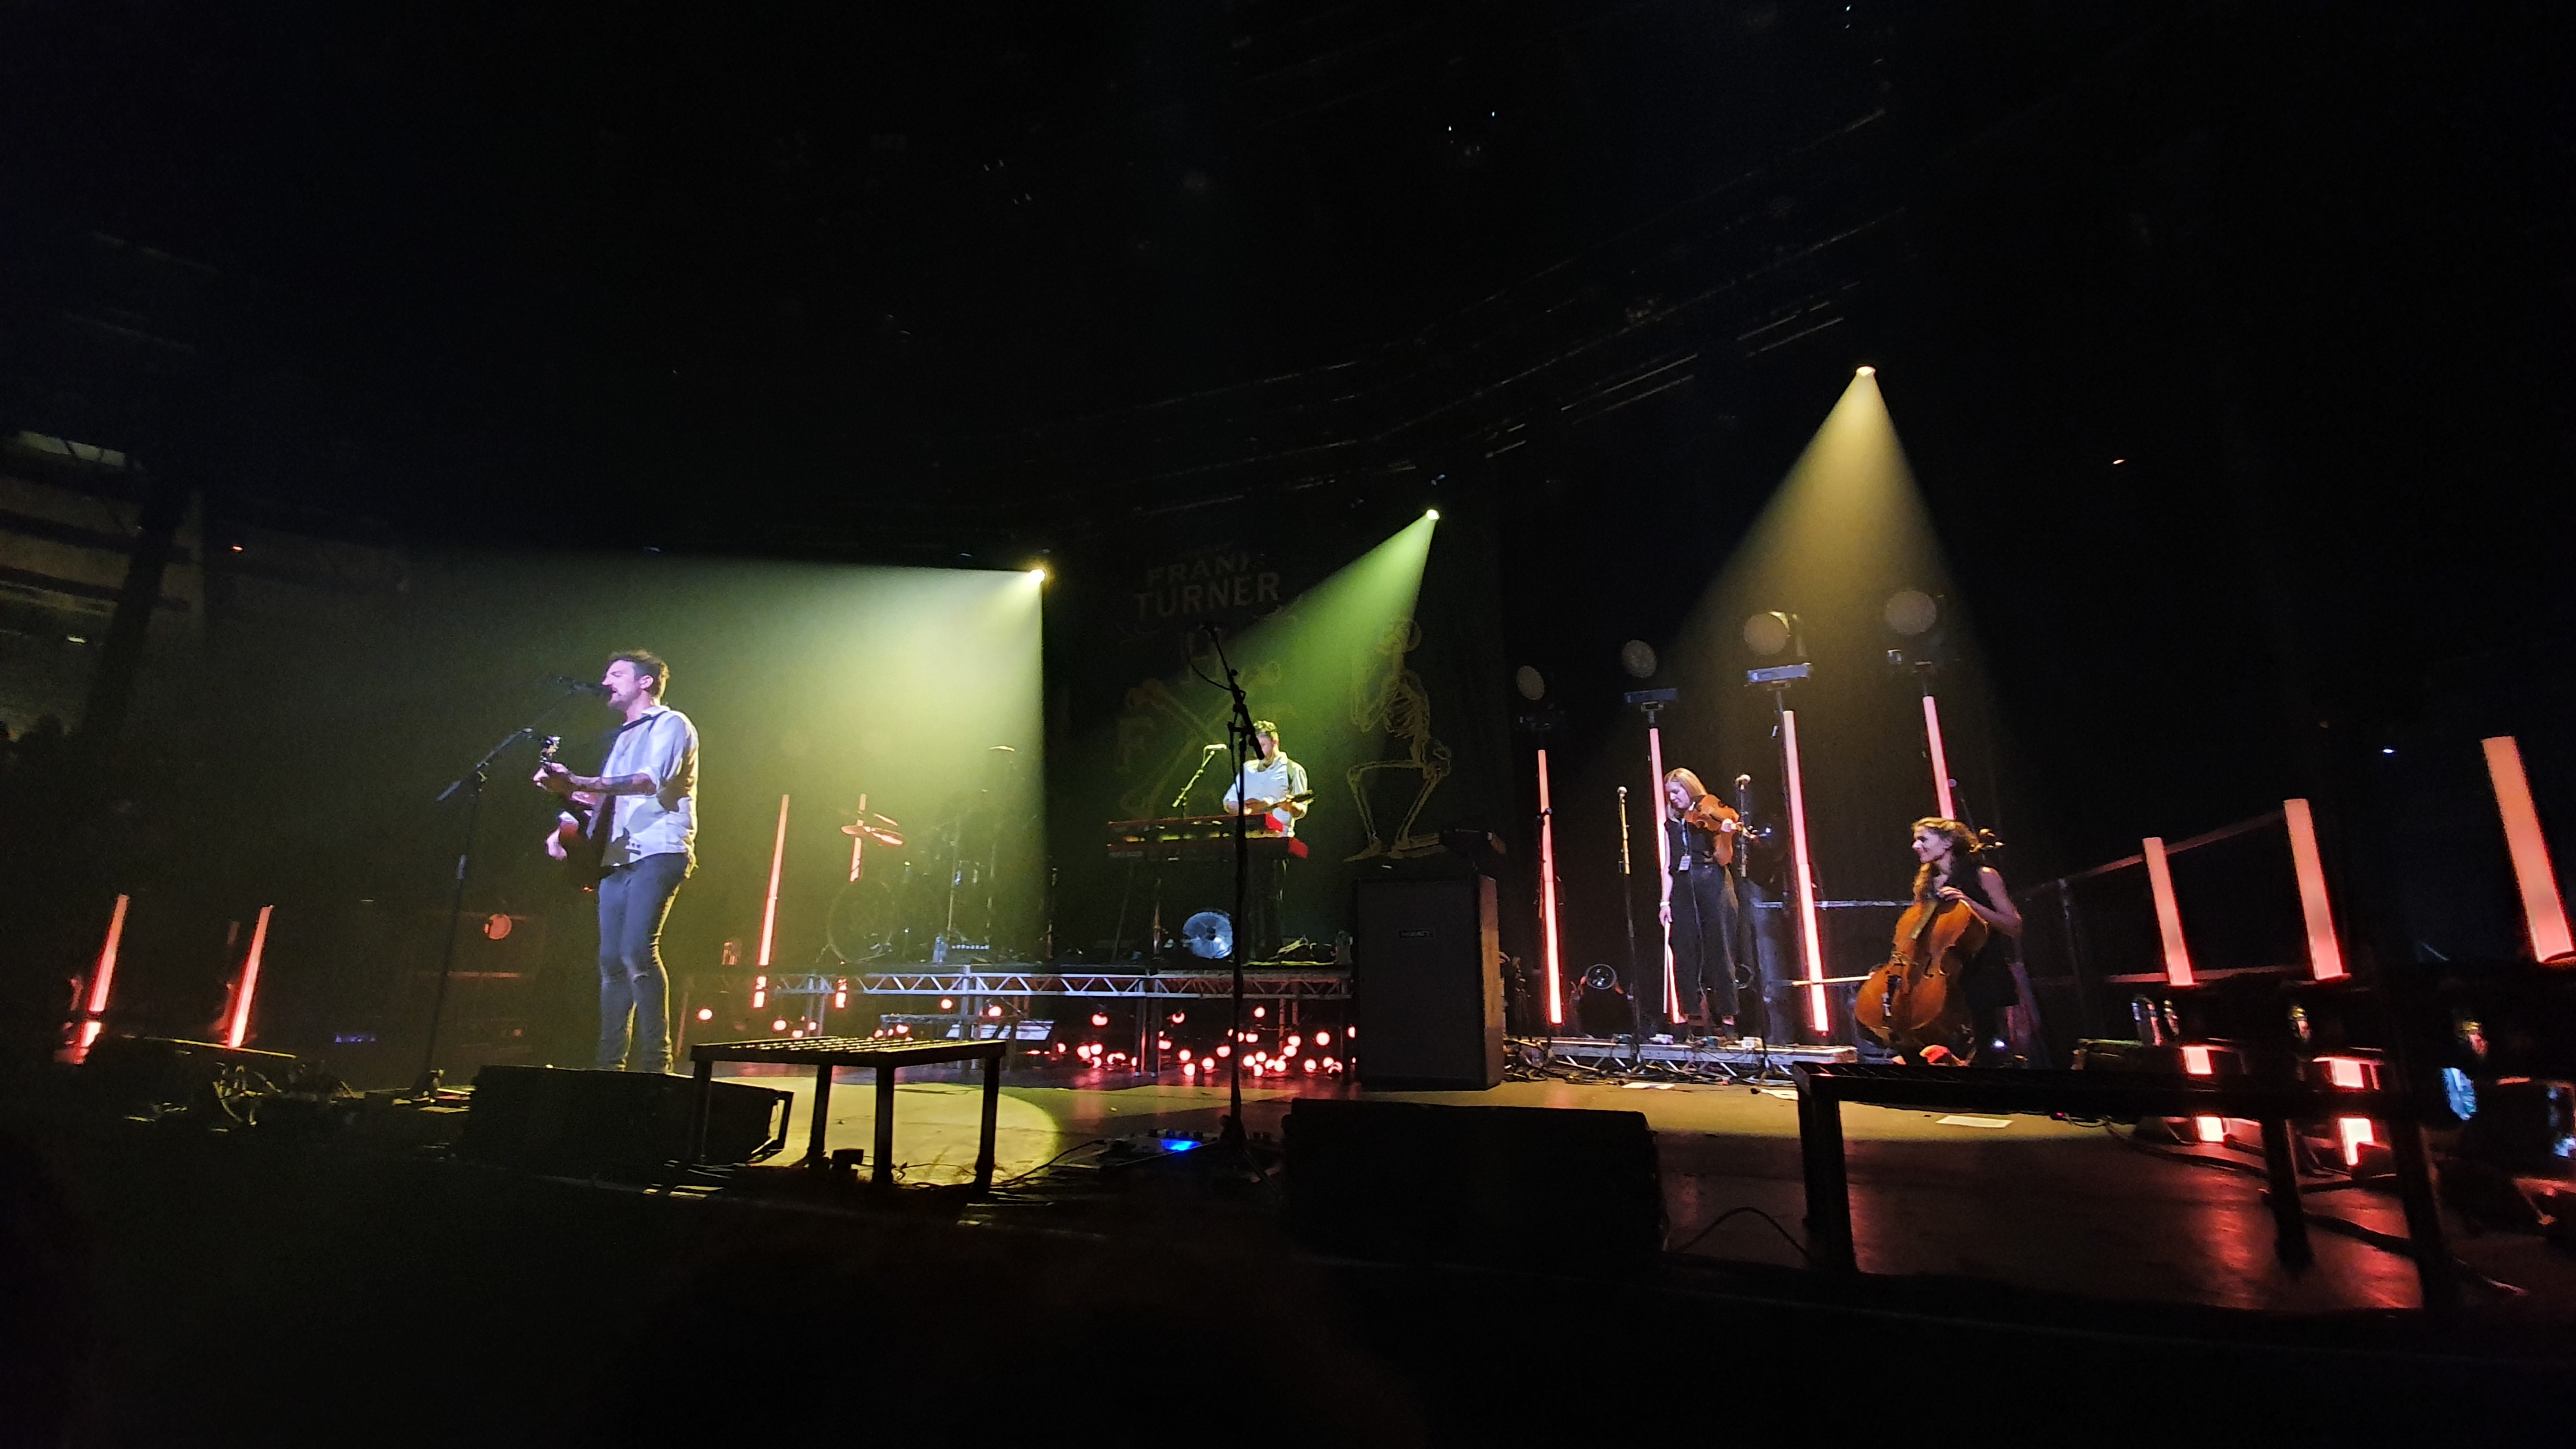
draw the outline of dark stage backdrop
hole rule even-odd
[[[1048,611],[1050,813],[1057,854],[1056,942],[1060,951],[1098,960],[1121,937],[1132,954],[1159,904],[1167,932],[1197,909],[1231,909],[1231,864],[1130,872],[1103,855],[1103,827],[1108,821],[1218,812],[1231,768],[1222,756],[1175,807],[1208,745],[1225,743],[1231,700],[1221,687],[1205,630],[1221,629],[1255,717],[1279,724],[1285,752],[1306,767],[1316,799],[1298,830],[1311,855],[1291,867],[1284,933],[1328,947],[1346,927],[1350,885],[1365,873],[1442,868],[1441,830],[1512,831],[1512,795],[1491,528],[1479,514],[1452,509],[1437,525],[1420,522],[1418,509],[1379,509],[1319,492],[1299,498],[1233,501],[1148,518],[1068,551]]]

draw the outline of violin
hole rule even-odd
[[[1916,1060],[1933,1045],[1948,1050],[1969,1024],[1969,1007],[1959,981],[1968,964],[1986,945],[1990,928],[1965,900],[1945,901],[1937,897],[1908,906],[1895,928],[1891,958],[1865,978],[1854,1001],[1854,1020],[1882,1043]]]
[[[1682,820],[1687,827],[1711,834],[1714,838],[1714,859],[1721,867],[1733,864],[1735,849],[1735,835],[1741,831],[1740,817],[1734,809],[1720,802],[1715,796],[1703,794],[1683,813]]]

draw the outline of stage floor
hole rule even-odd
[[[2181,1163],[2113,1138],[2109,1131],[2029,1116],[1944,1121],[1942,1112],[1844,1106],[1859,1264],[1866,1273],[1956,1275],[2111,1298],[2307,1313],[2415,1306],[2413,1265],[2404,1257],[2329,1231],[2311,1231],[2317,1264],[2295,1277],[2273,1259],[2272,1227],[2257,1178]],[[1508,1082],[1488,1092],[1361,1093],[1340,1081],[1245,1088],[1247,1126],[1274,1135],[1296,1096],[1359,1095],[1406,1101],[1640,1111],[1657,1133],[1671,1246],[1699,1256],[1798,1267],[1803,1201],[1794,1096],[1780,1089],[1678,1083],[1650,1086],[1544,1080]],[[1225,1088],[1087,1072],[1066,1085],[1005,1086],[997,1127],[997,1173],[1007,1179],[1095,1139],[1173,1131],[1213,1134],[1227,1106]],[[980,1087],[960,1081],[906,1080],[899,1084],[895,1158],[906,1183],[966,1181],[976,1153]],[[2520,1310],[2553,1321],[2576,1321],[2576,1261],[2528,1235],[2466,1235],[2454,1221],[2454,1250],[2474,1270],[2529,1291]],[[868,1147],[875,1111],[866,1073],[846,1073],[833,1094],[829,1146]],[[2388,1235],[2404,1235],[2394,1197],[2350,1190],[2311,1194],[2307,1205]],[[722,1075],[796,1093],[789,1156],[803,1152],[811,1072],[757,1067]],[[1747,1206],[1771,1218],[1742,1213],[1711,1229],[1719,1216]]]

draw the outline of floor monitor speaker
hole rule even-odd
[[[189,1104],[217,1081],[243,1071],[255,1073],[282,1087],[299,1062],[294,1055],[182,1039],[106,1036],[91,1045],[79,1078],[91,1095],[128,1113],[149,1114],[153,1108]]]
[[[692,1079],[653,1073],[493,1065],[478,1072],[459,1152],[468,1159],[556,1175],[647,1177],[686,1154],[695,1087]],[[768,1156],[782,1146],[789,1093],[731,1082],[713,1082],[703,1163],[738,1164]]]
[[[1366,881],[1355,889],[1353,951],[1356,1022],[1361,1028],[1354,1052],[1359,1077],[1372,1089],[1487,1090],[1503,1080],[1504,1030],[1495,882],[1487,876],[1460,879]]]

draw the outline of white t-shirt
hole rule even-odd
[[[1237,782],[1225,794],[1222,808],[1231,813],[1247,798],[1277,803],[1308,792],[1308,777],[1304,768],[1280,751],[1266,765],[1247,757]],[[1294,836],[1295,816],[1284,816],[1285,823],[1280,833]]]
[[[658,705],[621,729],[600,772],[603,779],[642,773],[655,784],[653,793],[615,795],[609,837],[604,848],[603,865],[613,867],[655,854],[682,853],[694,858],[694,804],[698,759],[698,737],[691,720],[674,710]]]

